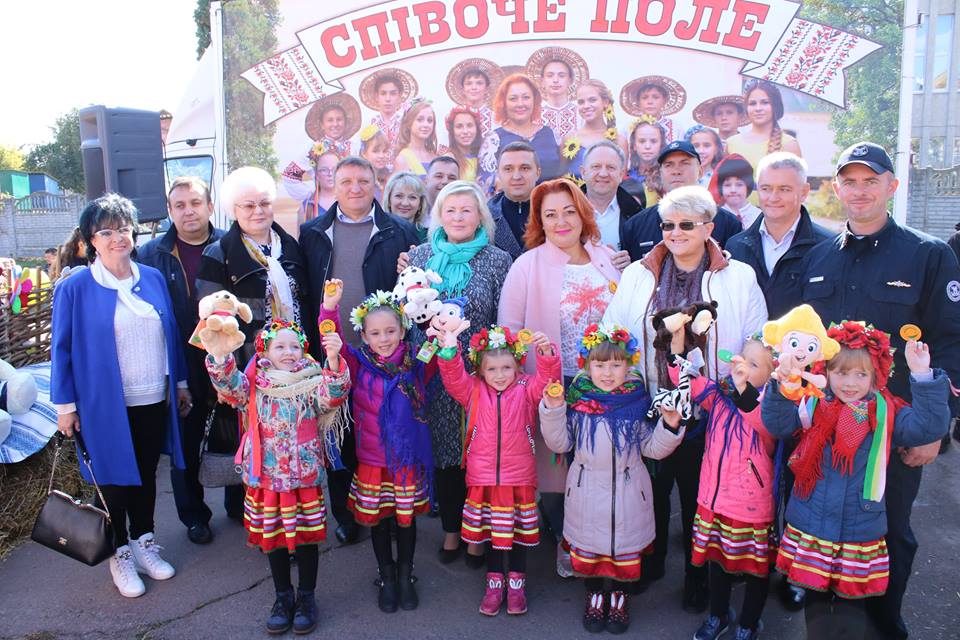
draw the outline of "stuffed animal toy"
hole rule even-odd
[[[10,433],[12,426],[12,415],[26,414],[37,399],[37,389],[34,377],[29,373],[17,370],[7,362],[0,360],[0,442],[4,441]]]
[[[441,283],[443,279],[435,272],[408,265],[400,274],[393,292],[397,300],[403,303],[404,314],[415,324],[422,325],[430,321],[440,310],[442,303],[438,300],[439,292],[430,285]]]
[[[688,353],[697,347],[705,354],[706,348],[707,332],[717,318],[717,301],[709,302],[697,302],[689,305],[662,310],[655,314],[652,319],[652,325],[656,333],[653,343],[654,348],[658,351],[669,352],[673,334],[681,328],[685,327],[684,342],[684,353]]]
[[[246,323],[252,322],[253,316],[249,305],[241,302],[230,292],[222,290],[201,298],[198,306],[200,321],[190,339],[190,343],[204,349],[218,360],[221,360],[244,344],[245,336],[239,329],[238,316]]]
[[[810,305],[805,304],[794,308],[781,318],[764,324],[762,332],[763,342],[777,352],[780,366],[792,372],[784,380],[777,370],[773,375],[779,382],[781,391],[785,397],[795,401],[808,397],[822,398],[827,381],[825,376],[810,371],[816,363],[832,359],[840,350],[839,342],[828,336],[821,319]]]
[[[436,338],[447,332],[459,333],[469,328],[470,324],[463,316],[464,310],[467,300],[463,296],[446,300],[441,303],[439,311],[431,318],[430,323],[425,331],[426,337],[435,339],[426,341],[416,357],[425,362],[429,362],[438,349],[438,342]]]

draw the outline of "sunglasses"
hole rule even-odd
[[[677,226],[683,231],[692,231],[695,227],[709,224],[709,222],[704,222],[682,221],[678,223],[670,222],[662,222],[658,225],[662,231],[667,232],[673,231]]]

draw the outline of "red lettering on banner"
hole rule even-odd
[[[629,32],[629,22],[627,19],[627,13],[629,6],[629,0],[619,0],[617,10],[617,14],[612,24],[611,31],[612,33],[625,34]]]
[[[761,34],[754,29],[765,21],[769,10],[768,6],[746,0],[734,0],[733,9],[735,13],[734,20],[729,33],[724,36],[722,43],[723,45],[752,51],[755,50]]]
[[[345,24],[338,24],[330,27],[324,30],[321,36],[321,44],[328,62],[335,67],[342,68],[348,67],[353,64],[356,59],[356,52],[354,46],[348,46],[346,53],[341,55],[336,52],[333,43],[334,39],[338,39],[343,40],[349,43],[349,33]]]
[[[410,35],[407,23],[409,12],[407,7],[400,7],[391,11],[391,16],[395,23],[398,27],[400,32],[400,38],[397,44],[400,51],[406,51],[415,48],[416,44],[414,39]]]
[[[495,6],[498,14],[503,17],[514,17],[511,29],[512,34],[521,34],[528,33],[530,29],[525,17],[525,4],[524,0],[491,0]],[[512,12],[506,8],[509,2],[513,7]]]
[[[635,25],[637,29],[641,34],[649,36],[661,36],[669,30],[673,20],[673,14],[675,7],[675,0],[640,0],[635,21]],[[652,25],[649,21],[650,5],[656,1],[662,8],[660,20]]]
[[[555,32],[564,32],[566,24],[565,19],[565,14],[560,11],[560,7],[565,5],[566,0],[539,0],[538,7],[538,15],[537,19],[534,23],[534,31],[538,33]],[[558,15],[554,18],[550,18],[549,15]]]
[[[457,0],[454,6],[454,11],[456,22],[456,30],[459,35],[467,39],[476,39],[485,35],[489,29],[489,22],[487,12],[487,2],[484,0]],[[475,8],[477,15],[476,25],[471,27],[466,24],[465,8],[470,7]]]
[[[362,46],[360,52],[361,57],[366,60],[376,57],[378,53],[382,56],[394,53],[396,49],[390,40],[386,28],[388,17],[385,11],[353,20],[351,24],[360,37]],[[380,45],[376,49],[372,44],[369,31],[370,27],[375,27]]]
[[[719,41],[720,36],[717,29],[721,16],[730,4],[730,0],[693,0],[696,10],[694,17],[691,21],[681,21],[677,23],[674,33],[680,40],[691,40],[695,38],[703,23],[704,14],[709,11],[710,15],[706,25],[700,33],[699,41],[714,44]]]
[[[441,2],[436,0],[413,5],[413,12],[418,17],[421,30],[419,45],[423,47],[437,44],[447,41],[451,35],[449,26],[444,20],[446,13],[445,5]]]
[[[596,11],[594,19],[590,22],[590,29],[592,33],[605,33],[609,31],[609,22],[606,17],[607,0],[597,0]]]

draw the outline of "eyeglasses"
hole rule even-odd
[[[99,238],[108,241],[112,240],[115,237],[128,237],[132,235],[134,229],[130,226],[124,226],[117,229],[102,229],[95,232],[95,235]]]
[[[267,200],[265,200],[258,203],[250,202],[236,203],[235,206],[247,214],[252,214],[258,207],[264,211],[271,211],[274,202]]]
[[[677,226],[683,231],[691,231],[696,227],[705,225],[711,223],[704,221],[699,222],[687,221],[682,221],[678,223],[670,222],[661,222],[659,226],[662,231],[667,232],[673,231]]]

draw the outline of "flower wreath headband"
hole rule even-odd
[[[255,339],[255,348],[257,354],[263,354],[266,350],[269,344],[278,334],[282,330],[289,330],[296,334],[299,343],[305,354],[309,348],[309,343],[302,329],[298,323],[282,320],[274,320],[267,326],[258,333]]]
[[[871,324],[858,321],[844,321],[840,323],[832,323],[827,331],[827,335],[849,349],[866,349],[869,355],[876,374],[877,385],[882,391],[886,386],[886,382],[893,373],[894,364],[893,349],[890,345],[890,335],[876,328]],[[819,373],[821,368],[825,369],[825,363],[817,362],[817,368]]]
[[[386,292],[379,290],[369,296],[359,305],[350,311],[350,321],[355,331],[359,332],[363,330],[363,321],[367,315],[378,308],[385,307],[390,309],[397,314],[404,329],[410,329],[411,325],[411,320],[403,313],[403,304],[399,302],[392,292]]]
[[[612,324],[599,325],[594,322],[585,329],[578,355],[578,367],[583,369],[590,351],[604,342],[608,342],[625,351],[628,357],[628,363],[634,367],[639,361],[640,357],[639,343],[628,330],[620,326]]]
[[[528,329],[521,329],[515,336],[506,326],[492,326],[488,328],[483,328],[472,336],[467,356],[475,368],[479,368],[481,359],[484,352],[499,349],[507,349],[520,365],[524,364],[532,335]]]
[[[632,121],[629,127],[629,133],[631,136],[636,128],[641,125],[645,124],[654,125],[658,125],[659,123],[658,119],[648,114],[643,114]]]

